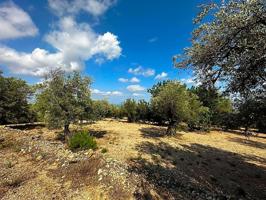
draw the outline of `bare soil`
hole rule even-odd
[[[94,151],[90,150],[77,152],[71,152],[63,142],[59,140],[57,136],[60,130],[49,130],[43,127],[36,128],[29,130],[22,130],[0,127],[0,199],[102,199],[109,199],[113,200],[126,199],[240,199],[266,199],[266,135],[262,134],[246,139],[239,131],[225,132],[221,131],[199,132],[188,132],[180,131],[173,137],[163,136],[167,128],[152,125],[132,123],[107,119],[82,127],[96,137],[98,149]],[[103,153],[105,148],[107,152]]]

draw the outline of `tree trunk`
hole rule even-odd
[[[64,134],[65,140],[68,140],[70,136],[69,124],[65,124],[64,127]]]
[[[176,130],[177,122],[170,122],[166,132],[166,135],[175,135],[176,134]]]

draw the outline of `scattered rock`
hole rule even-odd
[[[44,156],[40,155],[36,157],[36,160],[39,161],[43,159],[43,157]]]

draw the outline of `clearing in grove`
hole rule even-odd
[[[147,124],[128,123],[124,121],[108,119],[84,126],[96,139],[99,148],[94,151],[90,150],[71,152],[58,136],[59,130],[50,130],[42,127],[29,130],[20,130],[2,127],[0,129],[0,199],[110,199],[224,199],[266,199],[266,134],[260,134],[247,140],[243,135],[236,131],[227,132],[215,130],[207,133],[201,132],[190,132],[178,131],[176,136],[171,137],[163,136],[166,128]]]

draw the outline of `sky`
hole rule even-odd
[[[80,71],[82,75],[90,76],[93,81],[91,89],[93,99],[106,99],[113,103],[119,104],[128,98],[143,99],[149,100],[147,89],[159,81],[170,79],[176,79],[188,85],[197,84],[192,80],[193,74],[191,70],[177,69],[173,67],[172,57],[177,54],[181,54],[184,48],[190,46],[191,33],[194,27],[192,21],[199,11],[198,5],[208,1],[200,0],[74,0],[0,0],[0,70],[4,72],[4,76],[14,76],[23,79],[32,84],[42,81],[44,74],[55,68],[61,68],[67,72]]]

